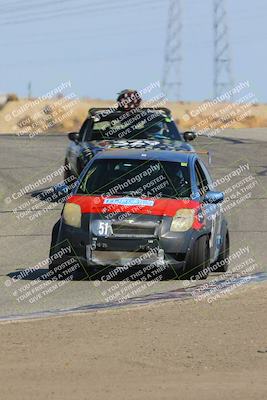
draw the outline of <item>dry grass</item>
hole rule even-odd
[[[33,106],[33,102],[25,99],[16,99],[12,97],[0,111],[0,133],[17,133],[22,132],[26,133],[37,132],[62,132],[75,131],[79,129],[87,114],[90,107],[108,107],[114,105],[113,101],[81,99],[77,101],[73,100],[57,99],[43,101],[37,105]],[[205,107],[205,103],[189,102],[172,102],[165,105],[171,109],[174,119],[182,130],[186,130],[191,129],[196,131],[200,131],[204,129],[244,128],[267,127],[267,105],[263,104],[255,105],[244,104],[242,107],[225,103],[210,107],[208,107],[197,115],[199,107]],[[21,112],[21,107],[25,107],[27,104],[31,104],[28,110]],[[185,113],[189,118],[184,117]]]

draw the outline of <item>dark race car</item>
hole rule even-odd
[[[123,109],[109,109],[97,108],[89,110],[89,114],[82,126],[79,133],[74,132],[69,134],[70,142],[67,149],[65,161],[65,165],[70,167],[65,169],[65,182],[67,183],[71,176],[78,177],[85,166],[97,152],[111,148],[125,148],[123,149],[138,148],[172,150],[180,149],[187,150],[194,150],[187,142],[194,139],[197,136],[192,132],[185,132],[182,136],[171,116],[170,110],[163,108],[134,108],[127,111]]]
[[[141,150],[112,150],[98,153],[88,164],[81,175],[73,192],[64,206],[61,218],[55,225],[53,230],[50,254],[50,269],[57,272],[71,259],[76,260],[90,273],[109,268],[133,269],[149,265],[152,269],[162,265],[174,272],[176,277],[201,279],[207,277],[211,265],[218,261],[219,268],[213,268],[213,272],[226,270],[229,248],[229,237],[227,222],[221,212],[220,205],[224,197],[223,193],[212,191],[212,180],[203,162],[196,153],[171,151]],[[68,252],[64,251],[68,246]]]

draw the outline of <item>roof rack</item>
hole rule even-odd
[[[212,152],[203,150],[197,151],[192,150],[176,149],[178,150],[174,150],[181,153],[189,154],[187,153],[202,155],[207,155],[208,157],[208,163],[210,166],[211,162],[211,153]]]
[[[197,151],[191,150],[177,149],[176,152],[187,154],[189,153],[190,154],[207,155],[208,157],[208,163],[210,166],[211,162],[211,152],[209,151],[203,151],[205,150]],[[136,150],[135,148],[127,149],[117,147],[119,148],[108,148],[104,151],[110,151],[127,150]],[[139,147],[140,152],[141,150],[145,152],[147,151],[150,151],[152,149],[140,148]],[[166,151],[164,150],[158,150],[161,151]]]
[[[184,153],[189,153],[201,155],[207,155],[208,157],[208,163],[210,166],[211,162],[211,152],[209,151],[202,150],[198,151],[190,150],[186,150],[182,149],[182,150],[177,149],[176,151],[178,151]]]
[[[162,107],[143,107],[131,109],[126,111],[124,110],[120,110],[116,108],[102,107],[98,107],[100,108],[90,108],[88,112],[89,116],[100,116],[98,115],[102,113],[100,112],[107,112],[106,116],[114,114],[124,114],[133,111],[137,112],[140,111],[140,112],[144,110],[149,111],[157,111],[165,113],[167,116],[171,116],[171,112],[168,108]]]

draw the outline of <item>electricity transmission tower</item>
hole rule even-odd
[[[166,95],[170,99],[179,100],[181,95],[181,67],[182,57],[181,53],[182,49],[181,33],[182,29],[181,8],[181,0],[170,0],[167,33],[165,52],[164,67],[162,85]]]
[[[214,34],[214,81],[213,85],[214,89],[214,97],[219,96],[231,88],[232,88],[233,84],[231,65],[231,60],[228,37],[228,31],[226,14],[225,7],[225,0],[213,0]]]

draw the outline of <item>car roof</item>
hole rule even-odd
[[[195,152],[191,152],[181,151],[153,150],[136,149],[130,150],[129,149],[125,150],[121,150],[111,149],[113,150],[108,150],[98,153],[93,159],[124,159],[153,160],[163,161],[182,162],[187,162],[191,159],[197,157]]]
[[[112,109],[106,108],[93,108],[89,109],[88,116],[88,118],[93,117],[91,118],[97,117],[101,119],[99,120],[109,120],[120,117],[120,116],[124,115],[129,114],[129,117],[133,117],[134,115],[146,112],[149,114],[157,113],[160,116],[170,117],[172,112],[168,109],[163,107],[162,108],[158,107],[150,107],[152,108],[146,107],[141,107],[139,108],[127,110]]]

